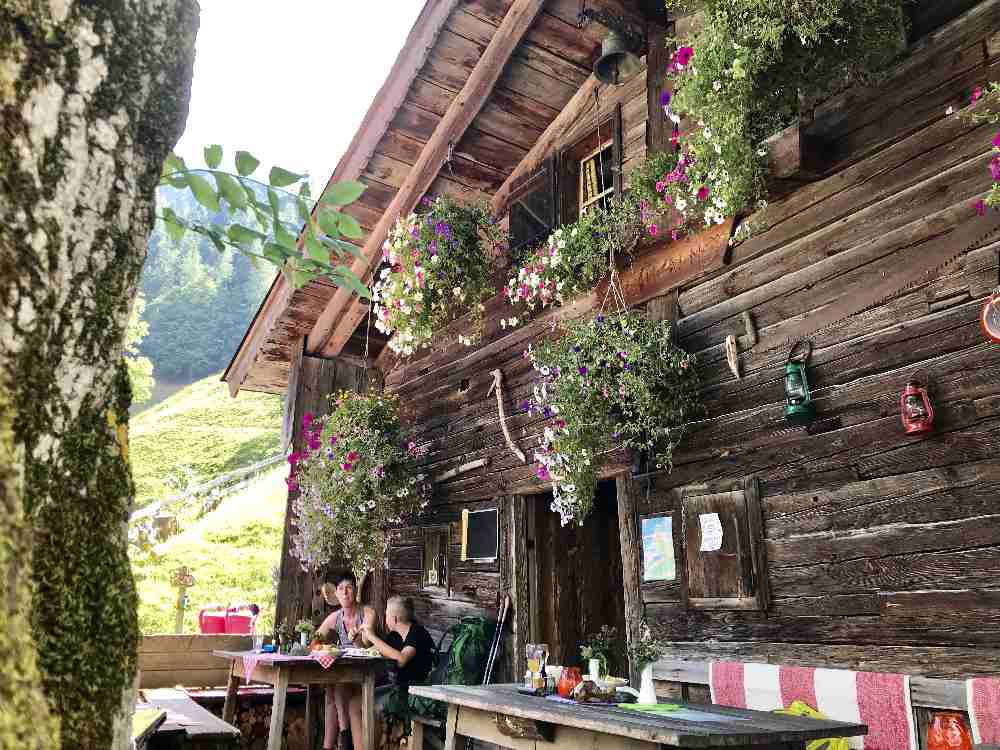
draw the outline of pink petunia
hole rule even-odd
[[[353,464],[349,462],[344,462],[341,466],[342,470],[346,472],[350,472],[353,468]]]
[[[983,91],[981,87],[977,86],[973,90],[970,98],[970,102],[973,107],[975,107],[978,101],[983,95]]]
[[[986,211],[986,206],[985,202],[980,198],[979,200],[975,201],[972,205],[976,212],[980,216],[984,216]]]
[[[991,175],[994,181],[1000,181],[1000,155],[996,155],[990,162],[990,167]]]
[[[692,47],[688,46],[682,46],[676,51],[675,59],[678,66],[682,68],[688,64],[693,56],[694,51]]]
[[[1000,131],[998,131],[996,135],[994,137],[992,141],[992,145],[996,148],[1000,149]]]
[[[675,229],[671,230],[671,239],[675,241],[679,239],[680,235],[679,230]]]
[[[661,193],[665,191],[666,186],[663,181],[657,181],[655,184],[655,189],[657,193]]]
[[[703,201],[707,199],[710,193],[709,187],[705,186],[701,186],[697,192],[697,198],[699,201]]]
[[[647,228],[648,234],[652,237],[657,237],[658,227],[654,222],[654,224],[650,224]]]

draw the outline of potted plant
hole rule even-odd
[[[638,692],[630,690],[637,698],[637,702],[642,705],[652,705],[658,703],[653,682],[652,668],[653,664],[662,657],[665,651],[663,644],[652,637],[648,627],[644,621],[640,640],[628,646],[628,658],[633,668],[640,673],[640,687]]]
[[[592,507],[596,483],[596,466],[603,452],[617,448],[649,451],[659,468],[670,468],[674,448],[680,443],[688,424],[701,417],[703,410],[693,358],[673,343],[668,322],[650,320],[635,311],[609,315],[599,315],[589,321],[572,321],[564,325],[563,335],[526,352],[539,376],[531,400],[521,405],[531,413],[536,413],[547,419],[535,455],[538,479],[551,482],[553,494],[552,509],[560,514],[563,526],[572,521],[581,525]]]
[[[404,356],[411,355],[420,348],[429,346],[434,333],[460,316],[471,313],[470,329],[459,336],[459,343],[470,345],[478,338],[485,301],[495,293],[490,276],[490,256],[506,243],[506,236],[485,207],[464,205],[443,196],[432,200],[424,198],[420,212],[400,218],[388,235],[383,251],[384,267],[373,289],[376,325],[381,332],[392,335],[389,348]]]
[[[315,634],[316,628],[310,620],[306,619],[301,619],[295,626],[295,632],[299,634],[299,643],[303,646],[307,646]]]
[[[596,682],[600,679],[609,676],[614,646],[617,639],[617,631],[614,627],[603,625],[598,633],[588,634],[586,641],[581,647],[581,656],[588,662],[590,679]]]
[[[292,628],[287,619],[283,619],[281,623],[277,627],[275,633],[275,639],[279,646],[279,652],[283,654],[287,654],[291,648],[292,642]]]
[[[307,412],[302,419],[306,444],[302,451],[290,454],[291,474],[287,480],[289,488],[299,492],[293,503],[297,530],[292,539],[292,554],[299,559],[304,568],[316,568],[341,559],[351,560],[359,577],[384,562],[388,545],[388,530],[397,526],[426,506],[428,486],[413,464],[423,453],[414,442],[406,439],[399,415],[397,398],[379,393],[360,394],[344,391],[332,397],[332,413],[317,419]]]

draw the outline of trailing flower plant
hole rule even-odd
[[[293,552],[305,569],[313,569],[336,560],[350,560],[356,572],[362,574],[384,561],[387,548],[387,531],[426,506],[424,476],[412,470],[413,459],[421,455],[415,443],[405,440],[395,397],[383,394],[358,394],[345,391],[332,398],[333,411],[328,417],[314,418],[307,412],[302,419],[306,448],[288,455],[291,471],[287,483],[290,490],[298,490],[299,494],[293,505],[297,530],[293,538]]]
[[[565,301],[593,289],[609,270],[609,253],[621,254],[631,252],[642,233],[647,216],[646,204],[633,197],[628,196],[608,202],[608,207],[595,206],[582,215],[577,221],[556,229],[545,242],[533,252],[509,280],[503,292],[512,305],[524,304],[532,311]],[[518,325],[519,315],[502,321],[503,326]]]
[[[671,342],[669,323],[649,320],[635,311],[567,323],[563,337],[544,342],[538,349],[525,351],[539,375],[532,400],[521,405],[531,413],[538,413],[547,419],[536,455],[539,478],[552,483],[553,495],[552,509],[560,514],[563,525],[573,521],[581,525],[592,507],[596,481],[595,466],[599,453],[617,446],[647,451],[655,457],[657,467],[670,467],[673,451],[683,437],[686,424],[700,417],[703,412],[693,358]]]
[[[995,124],[1000,123],[1000,82],[989,82],[986,87],[976,86],[971,93],[969,107],[959,114],[965,119],[977,125],[987,123]],[[988,166],[993,180],[990,192],[985,199],[977,199],[972,205],[980,216],[984,215],[987,207],[1000,208],[1000,130],[992,138],[993,156]],[[954,109],[950,106],[945,114],[952,114]]]
[[[459,342],[470,346],[477,338],[476,333],[481,327],[484,303],[494,292],[490,278],[490,251],[505,245],[506,237],[485,207],[460,204],[448,198],[439,197],[432,201],[426,197],[422,202],[423,211],[400,218],[390,231],[383,247],[383,259],[387,264],[374,287],[376,326],[382,332],[394,335],[388,344],[396,352],[407,356],[428,345],[434,333],[450,322],[467,313],[472,312],[470,332],[459,336]]]
[[[800,97],[814,100],[856,82],[868,80],[904,49],[903,14],[900,0],[828,0],[823,3],[760,3],[755,0],[701,0],[695,4],[705,13],[704,23],[695,38],[681,41],[672,55],[667,71],[674,81],[674,90],[664,92],[661,103],[671,120],[684,128],[673,139],[679,153],[673,165],[668,161],[653,182],[657,209],[674,208],[682,219],[671,231],[675,237],[685,228],[722,223],[729,216],[764,205],[767,150],[762,141],[798,118]],[[690,0],[667,0],[668,8],[691,5]]]

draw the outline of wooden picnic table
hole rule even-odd
[[[815,739],[864,735],[868,730],[864,725],[717,706],[669,701],[679,707],[670,713],[653,713],[607,705],[585,705],[519,694],[515,685],[447,686],[410,686],[410,694],[449,703],[445,750],[459,748],[458,738],[471,738],[518,750],[541,748],[587,748],[595,750],[649,750],[656,745],[683,748],[705,748],[803,750],[807,742]]]
[[[267,750],[281,750],[283,724],[287,691],[289,684],[301,684],[307,686],[306,709],[306,730],[311,743],[314,726],[312,685],[358,684],[362,690],[362,730],[365,748],[375,748],[375,726],[374,703],[376,674],[387,661],[380,657],[339,656],[329,668],[325,668],[311,656],[295,656],[249,651],[212,651],[216,656],[231,660],[230,675],[222,718],[229,723],[233,721],[240,681],[245,679],[244,657],[255,657],[257,662],[250,679],[272,685],[274,690]]]
[[[150,748],[167,748],[180,747],[205,748],[236,747],[240,736],[238,729],[222,720],[194,701],[183,690],[159,688],[141,690],[145,703],[137,702],[137,708],[151,707],[163,710],[165,714],[163,721],[144,739]]]

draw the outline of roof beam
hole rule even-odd
[[[360,176],[404,100],[418,72],[423,66],[438,36],[459,0],[427,0],[421,11],[385,81],[370,106],[360,126],[327,183],[327,188],[335,182],[354,180]],[[229,384],[231,396],[235,397],[265,343],[290,302],[293,290],[286,280],[283,273],[279,273],[233,360],[222,378]]]
[[[352,271],[360,278],[367,279],[379,265],[382,245],[396,218],[411,212],[430,186],[446,160],[449,144],[457,144],[490,95],[506,64],[518,46],[544,4],[544,0],[515,0],[459,94],[452,101],[398,192],[365,243],[361,256],[352,264]],[[324,356],[337,356],[369,308],[341,287],[322,312],[307,339],[306,351]]]

